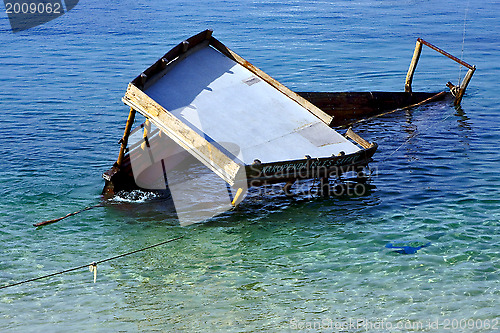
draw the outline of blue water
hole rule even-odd
[[[293,332],[314,323],[323,325],[306,331],[343,331],[327,324],[363,321],[367,326],[343,328],[344,332],[380,331],[481,332],[500,331],[499,319],[500,237],[500,179],[498,175],[500,130],[500,99],[498,91],[500,36],[500,3],[492,0],[459,2],[446,0],[350,1],[125,1],[110,3],[84,0],[61,18],[23,32],[12,34],[6,14],[0,14],[0,150],[2,154],[0,173],[0,286],[100,260],[181,235],[186,238],[148,251],[99,265],[96,285],[90,272],[84,269],[45,280],[0,290],[0,332],[126,331],[199,332]],[[354,127],[361,136],[380,145],[374,161],[374,189],[365,196],[303,199],[262,197],[244,202],[240,209],[196,226],[180,227],[167,207],[158,202],[117,202],[105,208],[98,208],[38,230],[31,223],[54,218],[99,202],[103,182],[99,175],[115,161],[128,110],[121,101],[128,82],[178,42],[209,27],[226,45],[292,89],[303,91],[401,91],[417,37],[423,38],[461,57],[465,17],[464,59],[478,67],[459,110],[446,101],[387,116]],[[424,49],[414,80],[415,91],[440,91],[449,79],[455,83],[466,71],[430,49]],[[415,240],[432,243],[414,254],[398,254],[384,247],[389,242]],[[437,330],[429,324],[439,320]],[[398,324],[415,325],[397,329]]]

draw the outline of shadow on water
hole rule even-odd
[[[310,181],[300,181],[291,190],[291,195],[286,195],[283,190],[283,184],[279,184],[252,188],[248,192],[246,198],[236,207],[204,220],[200,220],[195,224],[202,224],[206,227],[234,226],[236,224],[255,224],[267,219],[274,214],[288,214],[287,210],[293,211],[295,215],[305,214],[313,208],[323,212],[335,212],[341,215],[350,214],[357,210],[361,210],[367,206],[373,206],[378,202],[376,195],[377,190],[375,186],[369,183],[364,184],[358,183],[331,183],[331,196],[322,196],[319,189],[318,182]],[[150,191],[137,190],[128,192],[121,192],[108,202],[109,214],[114,214],[124,219],[129,223],[165,223],[171,226],[179,226],[179,221],[176,212],[175,204],[168,190],[162,191]],[[197,197],[191,197],[193,204],[197,201]]]
[[[457,116],[457,120],[460,131],[461,130],[465,132],[469,132],[473,130],[472,125],[470,122],[471,118],[467,116],[465,111],[463,110],[461,106],[457,106],[455,116]]]
[[[446,167],[457,158],[456,150],[463,151],[468,147],[453,147],[448,144],[449,140],[459,141],[468,146],[473,125],[462,108],[453,109],[449,101],[430,104],[426,106],[400,112],[359,125],[356,130],[369,139],[380,143],[380,157],[375,156],[373,181],[365,186],[361,192],[352,189],[343,193],[336,193],[329,197],[320,197],[317,184],[313,181],[298,182],[294,187],[292,196],[285,195],[281,184],[250,189],[244,201],[235,208],[197,221],[203,228],[245,226],[257,224],[269,224],[268,221],[281,221],[277,227],[283,226],[282,219],[293,223],[311,223],[311,213],[321,224],[342,223],[347,219],[360,221],[364,220],[363,213],[372,217],[394,209],[398,204],[407,207],[421,203],[434,202],[437,189],[445,196],[450,190],[441,178],[454,171]],[[111,201],[109,214],[122,217],[129,224],[147,224],[179,226],[175,205],[168,191],[137,191],[121,193]],[[199,201],[195,196],[190,199],[194,209],[210,192],[210,184],[203,184],[204,192],[194,193],[200,196]],[[383,199],[384,196],[393,196],[393,203]],[[455,126],[450,120],[454,118],[458,121]],[[411,182],[409,187],[401,186],[406,182]],[[404,161],[400,158],[403,151]],[[443,160],[436,166],[437,160]]]
[[[140,223],[160,222],[169,225],[174,226],[178,225],[177,217],[174,204],[171,196],[168,190],[159,190],[151,191],[136,190],[132,191],[122,191],[116,194],[112,199],[108,200],[109,215],[115,215],[125,219],[129,224]]]

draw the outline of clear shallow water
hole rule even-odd
[[[36,231],[31,223],[60,216],[98,202],[103,183],[99,176],[114,162],[128,110],[120,101],[129,81],[179,41],[206,28],[213,28],[215,37],[292,89],[306,91],[402,90],[416,38],[420,36],[460,57],[465,9],[452,1],[322,1],[306,4],[298,1],[168,2],[125,1],[113,6],[90,1],[80,3],[69,13],[52,22],[15,35],[10,32],[6,15],[0,15],[0,73],[4,83],[0,95],[0,150],[2,154],[0,173],[0,280],[2,284],[30,278],[112,256],[187,233],[185,239],[129,257],[98,266],[98,283],[93,285],[91,272],[81,271],[0,291],[0,330],[25,332],[82,330],[97,331],[294,331],[291,319],[301,322],[353,320],[424,323],[437,319],[499,319],[499,266],[500,182],[497,172],[500,156],[496,147],[500,138],[498,96],[499,4],[491,1],[469,3],[464,59],[478,67],[460,111],[445,103],[439,103],[356,126],[357,133],[381,145],[373,165],[377,170],[373,190],[363,197],[304,200],[257,198],[246,202],[237,210],[195,227],[179,228],[168,205],[156,202],[138,203],[117,202]],[[458,79],[458,66],[425,48],[414,81],[414,90],[431,91],[443,89],[445,81]],[[413,255],[398,255],[383,247],[388,241],[422,239],[433,243]]]

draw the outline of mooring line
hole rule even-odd
[[[417,129],[412,135],[386,157],[377,164],[382,164],[384,163],[392,156],[403,147],[420,134],[421,134],[422,130]],[[450,113],[444,118],[436,123],[434,123],[431,125],[423,129],[424,130],[428,130],[432,128],[438,124],[442,123],[455,114],[456,113]]]
[[[44,221],[37,223],[33,224],[33,226],[38,227],[49,224],[54,223],[69,217],[72,216],[76,215],[82,212],[93,209],[98,207],[102,207],[106,204],[103,202],[100,203],[92,206],[85,207],[85,208],[75,212],[71,213],[68,214],[62,217],[50,220]]]
[[[35,278],[30,279],[10,284],[4,286],[0,286],[0,289],[3,289],[35,281],[59,275],[78,270],[85,268],[92,268],[90,269],[94,274],[94,284],[96,280],[97,265],[106,262],[121,258],[156,247],[175,241],[181,239],[186,236],[184,235],[174,238],[152,245],[136,250],[122,254],[118,255],[112,257],[76,267],[53,273]]]
[[[461,56],[460,60],[463,60],[464,48],[466,32],[466,26],[468,10],[469,10],[470,0],[468,0],[468,2],[465,11],[464,17],[463,34],[462,47],[461,52]],[[459,70],[458,85],[460,85],[461,81],[461,73],[462,65],[459,65]]]

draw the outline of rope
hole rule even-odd
[[[85,268],[89,268],[94,274],[94,283],[96,282],[97,266],[99,264],[121,258],[159,246],[181,239],[185,237],[184,235],[171,239],[133,251],[112,257],[87,264],[72,268],[67,269],[62,271],[53,273],[35,278],[30,279],[10,284],[4,286],[0,286],[0,289],[3,289],[27,283],[51,277],[82,269]]]
[[[49,224],[54,223],[69,217],[72,216],[73,216],[82,212],[93,209],[98,207],[102,207],[105,205],[104,202],[91,206],[89,206],[76,212],[70,213],[62,217],[37,223],[33,224],[33,226],[38,227]]]
[[[469,10],[470,0],[469,0],[466,7],[464,16],[463,35],[462,45],[461,54],[460,60],[463,60],[464,48],[466,32],[466,25],[468,10]],[[459,65],[459,72],[458,81],[458,85],[460,85],[461,79],[461,73],[462,65]]]
[[[381,161],[380,160],[379,164],[383,164],[384,163],[392,156],[403,147],[416,137],[423,131],[419,130],[416,130],[413,134],[398,147],[390,154]],[[451,113],[438,122],[433,124],[433,125],[427,127],[423,130],[428,130],[441,123],[445,121],[449,118],[455,114]]]

